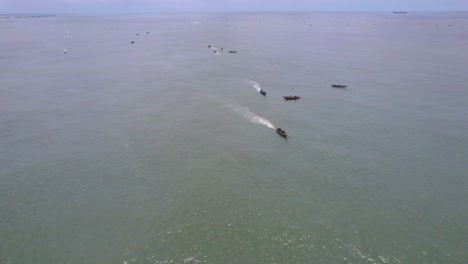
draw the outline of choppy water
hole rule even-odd
[[[404,15],[380,14],[228,14],[138,15],[98,17],[49,17],[0,20],[0,263],[467,263],[468,233],[468,74],[468,13],[410,14]],[[283,127],[290,136],[286,141],[274,132],[274,127]],[[282,101],[282,95],[300,94],[299,102]],[[349,89],[332,89],[331,83],[347,84]],[[258,94],[259,88],[268,92],[266,98]]]

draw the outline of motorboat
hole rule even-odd
[[[279,135],[286,138],[288,136],[286,132],[282,129],[281,128],[277,128],[276,131]]]

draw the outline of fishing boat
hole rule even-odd
[[[295,95],[294,96],[292,95],[288,96],[284,96],[282,97],[286,100],[295,100],[300,99],[300,97]]]
[[[286,132],[280,128],[277,128],[276,131],[279,135],[283,137],[287,137],[288,136]]]
[[[340,85],[332,84],[331,86],[335,88],[345,88],[348,86],[346,85]]]
[[[265,95],[266,95],[266,92],[264,90],[260,90],[260,94]]]

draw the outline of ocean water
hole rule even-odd
[[[333,13],[221,14],[184,14],[32,17],[0,20],[0,263],[385,263],[468,263],[468,13],[410,13],[403,15],[380,13]],[[290,137],[286,140],[275,133],[277,126],[287,131]],[[299,101],[283,101],[282,95],[301,95]],[[348,89],[333,89],[330,84],[348,84]],[[265,97],[258,93],[260,88],[268,92]]]

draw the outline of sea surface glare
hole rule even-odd
[[[386,13],[335,13],[219,14],[67,16],[0,19],[0,263],[98,263],[102,264],[235,263],[468,263],[468,13],[409,13],[405,15]],[[288,140],[280,137],[275,131],[279,126],[289,134]],[[284,101],[285,94],[302,96],[298,101]],[[346,89],[331,88],[331,84],[349,85]],[[266,97],[259,94],[260,88],[267,92]]]

